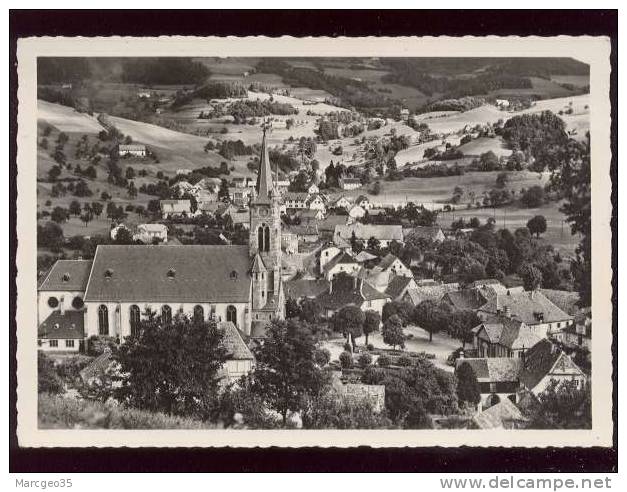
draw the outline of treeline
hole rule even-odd
[[[318,90],[323,90],[342,100],[345,104],[363,108],[382,107],[390,105],[390,100],[373,89],[363,82],[349,78],[330,75],[318,70],[291,66],[284,61],[276,59],[263,59],[257,65],[257,72],[279,74],[285,83],[294,86],[302,86]]]
[[[242,120],[253,117],[262,117],[272,115],[289,115],[298,114],[298,110],[290,104],[277,102],[272,100],[240,100],[232,103],[228,106],[227,113],[231,114],[236,119]]]
[[[463,97],[455,99],[447,99],[431,103],[422,109],[426,112],[443,111],[459,111],[464,112],[481,106],[485,104],[485,99],[483,98],[468,96],[470,97]]]
[[[197,84],[203,83],[210,76],[210,71],[206,66],[199,62],[194,61],[190,58],[170,57],[161,57],[157,58],[138,58],[126,59],[122,63],[121,81],[126,82],[148,85]]]
[[[90,77],[91,73],[89,62],[86,58],[74,57],[65,57],[61,58],[55,57],[39,57],[37,60],[37,81],[38,85],[65,83],[75,83],[81,81]]]
[[[211,99],[222,99],[234,97],[246,97],[248,93],[246,87],[238,83],[218,81],[211,81],[194,90],[190,91],[178,91],[171,107],[178,108],[190,103],[194,99],[199,98],[208,100]]]

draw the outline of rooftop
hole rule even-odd
[[[538,291],[511,292],[508,294],[498,294],[487,301],[484,305],[480,307],[480,311],[493,314],[498,314],[509,308],[510,314],[528,325],[535,325],[541,323],[550,323],[572,319],[572,317],[563,311],[548,299],[545,295]]]
[[[38,338],[47,339],[81,339],[85,337],[84,326],[84,311],[67,311],[63,314],[58,311],[54,311],[38,326]]]
[[[39,287],[38,291],[83,291],[85,290],[93,262],[90,260],[58,260],[53,266]]]
[[[254,359],[253,355],[243,339],[239,331],[232,322],[218,322],[218,328],[224,330],[224,336],[223,343],[228,351],[228,360],[252,360]]]
[[[473,424],[480,429],[490,429],[503,428],[508,429],[515,428],[517,423],[524,422],[527,420],[523,415],[518,407],[508,398],[504,398],[498,403],[478,414],[473,417]]]
[[[145,246],[101,245],[97,247],[92,270],[85,295],[85,301],[170,302],[249,302],[250,280],[249,274],[250,262],[247,246],[212,246],[196,245],[174,246],[167,245]]]
[[[354,231],[356,239],[367,240],[373,237],[378,240],[396,240],[402,243],[403,239],[403,231],[401,225],[375,225],[356,223],[348,225],[336,225],[334,235],[345,240],[350,240]]]

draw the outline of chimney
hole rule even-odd
[[[460,359],[464,359],[465,357],[465,355],[464,350],[460,350],[458,358]]]
[[[59,309],[61,315],[64,315],[65,313],[64,296],[60,296]]]
[[[510,318],[511,316],[510,310],[510,306],[504,306],[503,311],[504,316]]]

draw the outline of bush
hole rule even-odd
[[[358,362],[361,367],[364,368],[372,364],[372,356],[368,353],[362,353],[358,358]]]
[[[366,345],[367,350],[369,351],[373,351],[374,349],[374,345],[370,343]]]
[[[115,345],[115,338],[106,336],[96,336],[94,335],[89,338],[87,342],[87,354],[93,356],[98,356],[103,354],[106,348],[110,348]]]
[[[53,361],[47,356],[43,352],[39,351],[38,354],[38,368],[37,372],[38,378],[38,393],[45,393],[56,394],[65,392],[63,382],[56,372]]]
[[[41,394],[38,400],[38,427],[46,429],[65,429],[69,428],[96,429],[104,428],[115,429],[195,429],[214,428],[216,426],[199,420],[169,416],[164,414],[129,408],[113,403],[105,403]]]
[[[352,347],[350,343],[346,342],[343,346],[344,351],[351,353]]]
[[[407,367],[413,365],[411,358],[407,356],[403,355],[404,356],[400,356],[396,361],[397,366]]]
[[[349,369],[353,367],[353,357],[351,353],[347,351],[345,351],[340,354],[339,359],[342,368],[345,369]]]
[[[388,367],[390,364],[390,359],[388,356],[384,355],[380,355],[378,358],[377,363],[380,367]]]
[[[331,356],[330,352],[326,349],[321,349],[316,351],[314,355],[314,359],[317,364],[321,366],[325,366],[326,365],[330,362]]]

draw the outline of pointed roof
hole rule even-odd
[[[263,261],[263,260],[258,252],[254,258],[251,270],[252,272],[253,273],[266,272],[267,270]]]
[[[257,196],[256,202],[260,203],[269,202],[274,193],[274,185],[272,179],[272,175],[266,137],[266,128],[264,127],[261,148],[261,154],[256,186]]]

